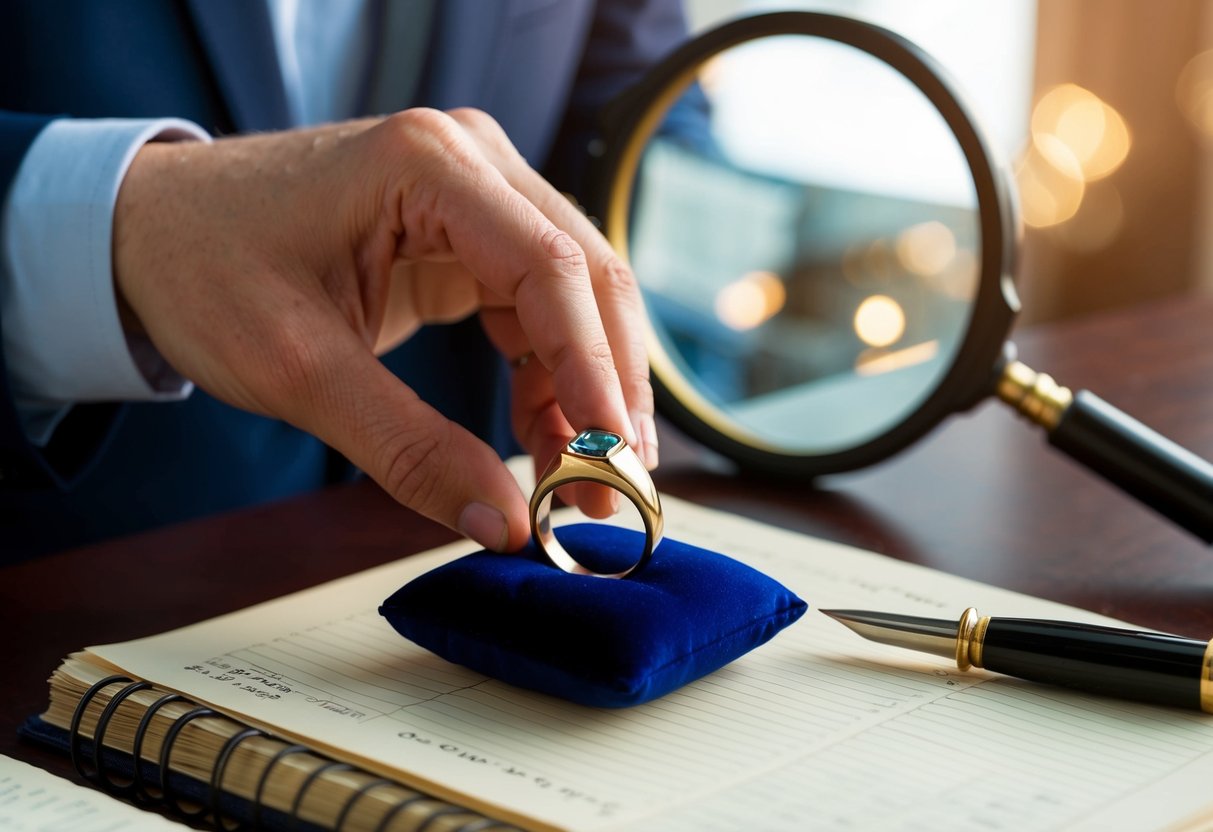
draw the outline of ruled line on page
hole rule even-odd
[[[1148,761],[1142,761],[1137,748],[1123,737],[1108,737],[1106,720],[1059,695],[1068,716],[1087,724],[1062,733],[1058,728],[1072,723],[1057,721],[1040,724],[1022,719],[1022,712],[1041,709],[1041,689],[1016,685],[992,698],[986,685],[940,698],[750,781],[686,807],[672,825],[669,817],[652,821],[652,829],[691,830],[727,830],[761,816],[764,830],[879,828],[883,829],[976,828],[1031,830],[1062,828],[1071,820],[1209,752],[1209,726],[1200,727],[1205,744],[1194,741],[1167,754],[1155,747]],[[1147,715],[1143,722],[1171,725],[1170,712],[1156,708],[1156,720]],[[971,719],[974,708],[986,708],[985,719]],[[648,829],[643,822],[632,828]]]
[[[157,815],[148,813],[116,800],[101,792],[83,787],[11,757],[0,755],[0,828],[10,832],[119,832],[134,828],[165,832],[180,829],[177,825]]]
[[[980,829],[996,806],[1015,801],[1016,829],[1051,828],[1213,754],[1213,727],[1191,715],[1002,680],[986,672],[962,673],[946,661],[865,641],[813,611],[768,644],[709,676],[641,707],[618,710],[586,708],[514,688],[444,662],[396,635],[375,610],[384,596],[416,575],[471,549],[456,545],[178,632],[94,651],[125,669],[323,746],[344,749],[377,769],[460,792],[557,827],[584,829],[631,828],[653,817],[653,829],[734,829],[738,821],[760,816],[766,829],[847,828],[865,823],[909,831],[946,817],[952,827],[962,817]],[[831,606],[899,607],[920,614],[954,613],[971,604],[1041,617],[1096,616],[673,501],[667,507],[667,534],[743,557],[809,599]],[[182,668],[199,661],[227,665],[228,676],[248,666],[292,689],[275,699],[251,697],[244,689]],[[863,784],[881,783],[880,794],[864,796]]]

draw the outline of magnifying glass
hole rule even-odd
[[[994,395],[1047,432],[1049,442],[1207,542],[1213,541],[1213,466],[1085,391],[1074,392],[1019,362],[1007,337],[1020,306],[1013,282],[1020,228],[1012,181],[944,71],[916,46],[894,33],[861,21],[821,13],[787,12],[737,19],[682,46],[606,111],[589,208],[616,249],[630,261],[646,298],[649,355],[659,408],[681,430],[752,472],[807,479],[870,465],[906,447],[949,416]]]

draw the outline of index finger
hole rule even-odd
[[[452,116],[467,132],[511,185],[558,227],[570,233],[586,256],[597,305],[609,343],[637,442],[632,444],[648,468],[657,466],[657,437],[653,418],[654,404],[644,332],[645,313],[640,291],[632,271],[580,209],[533,169],[514,147],[503,129],[486,113],[465,109],[452,112]]]
[[[552,375],[556,398],[573,428],[597,427],[618,433],[634,445],[637,438],[629,420],[612,350],[600,317],[585,253],[577,241],[511,186],[449,119],[450,123],[437,144],[416,135],[417,123],[404,123],[411,145],[420,143],[430,153],[409,153],[408,164],[415,167],[399,196],[402,254],[412,247],[434,251],[444,243],[491,292],[512,302],[536,357]],[[431,133],[442,132],[442,124],[430,124]]]
[[[645,311],[639,288],[632,271],[580,209],[536,172],[525,166],[515,174],[506,171],[511,183],[557,225],[568,230],[584,249],[599,312],[609,341],[631,421],[638,441],[636,448],[646,466],[651,469],[657,466],[657,437],[653,420],[654,404],[644,332]]]

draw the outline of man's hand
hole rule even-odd
[[[171,365],[211,394],[238,407],[284,419],[336,447],[402,503],[496,550],[514,550],[529,537],[526,501],[494,451],[422,401],[375,358],[426,323],[453,321],[479,310],[487,334],[506,358],[534,355],[513,370],[514,430],[541,466],[579,429],[596,426],[623,434],[650,468],[656,464],[656,445],[638,291],[630,272],[586,219],[525,163],[492,118],[475,111],[410,110],[385,119],[202,143],[150,144],[140,151],[123,182],[115,212],[114,267],[117,293]],[[576,500],[587,513],[602,517],[618,499],[603,488],[580,488]]]

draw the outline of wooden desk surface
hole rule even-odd
[[[815,489],[780,487],[718,473],[688,444],[666,430],[658,484],[665,492],[779,525],[1172,632],[1204,638],[1213,636],[1213,551],[1045,446],[1044,436],[997,403],[986,403],[971,413],[955,417],[909,451],[870,470],[832,478]],[[16,726],[46,705],[46,677],[64,655],[88,644],[130,639],[197,621],[451,541],[456,535],[396,505],[370,483],[358,483],[278,504],[185,524],[0,570],[0,626],[9,660],[0,708],[0,752],[25,759],[63,775],[71,773],[66,759],[16,741]],[[1022,360],[1073,388],[1087,387],[1205,458],[1213,458],[1213,299],[1184,300],[1041,328],[1016,336]]]

